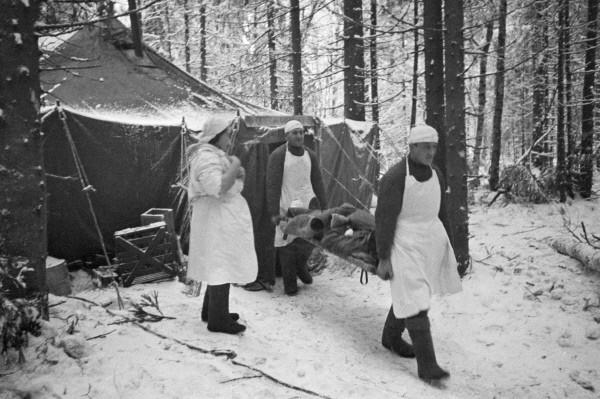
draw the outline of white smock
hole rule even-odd
[[[310,202],[315,196],[312,186],[311,177],[311,160],[307,150],[305,148],[303,156],[294,156],[287,148],[284,164],[284,168],[282,180],[282,187],[280,201],[280,216],[285,217],[289,208],[294,201],[294,206],[308,208]],[[280,224],[276,228],[274,242],[274,247],[280,247],[285,246],[292,242],[297,237],[289,234],[285,237]]]
[[[259,269],[254,245],[252,221],[248,205],[241,193],[243,186],[243,180],[237,179],[231,188],[223,195],[219,195],[223,175],[231,163],[225,152],[208,144],[200,147],[191,161],[188,195],[192,203],[192,210],[187,277],[199,282],[204,282],[210,285],[219,285],[229,283],[245,284],[255,281]]]
[[[401,211],[397,220],[391,256],[393,276],[390,281],[393,309],[396,318],[410,317],[430,308],[431,295],[442,295],[458,293],[462,290],[457,270],[457,264],[451,244],[445,229],[438,215],[441,202],[441,188],[435,171],[432,169],[432,177],[424,182],[419,182],[410,173],[407,158],[407,170]]]

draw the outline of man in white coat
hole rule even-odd
[[[231,143],[232,129],[228,120],[221,117],[210,117],[205,121],[198,143],[190,146],[188,150],[190,169],[188,196],[192,209],[187,277],[207,284],[201,315],[203,321],[208,322],[208,331],[232,334],[238,334],[245,330],[246,326],[238,322],[239,317],[238,313],[229,313],[229,303],[230,283],[245,284],[255,280],[257,273],[257,259],[254,247],[252,220],[247,202],[241,194],[244,184],[245,172],[238,158],[227,154]]]
[[[445,184],[440,170],[432,164],[437,149],[438,133],[432,126],[422,125],[412,129],[409,135],[409,155],[391,168],[381,180],[376,213],[376,239],[379,262],[377,273],[382,279],[390,281],[392,304],[383,331],[382,344],[405,358],[416,356],[419,378],[430,381],[447,378],[450,374],[438,365],[433,346],[428,315],[432,295],[454,294],[462,290],[451,240],[452,236],[446,209]],[[408,331],[413,345],[407,344],[401,336],[405,326]]]

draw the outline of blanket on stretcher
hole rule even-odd
[[[372,214],[348,204],[343,204],[342,206],[328,209],[323,211],[303,208],[288,208],[287,219],[283,221],[282,229],[284,233],[300,237],[353,264],[370,273],[375,273],[378,263],[375,239],[375,219]]]

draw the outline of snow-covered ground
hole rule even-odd
[[[138,285],[119,289],[127,308],[119,312],[114,288],[97,289],[81,282],[81,271],[72,298],[51,296],[50,322],[45,325],[43,337],[32,338],[25,353],[26,363],[18,364],[13,353],[0,366],[0,398],[381,398],[599,398],[600,385],[600,274],[583,268],[577,261],[556,253],[543,241],[547,236],[569,236],[563,221],[566,214],[576,229],[583,220],[588,231],[600,234],[600,202],[578,200],[562,207],[558,204],[538,205],[506,205],[500,200],[487,208],[488,195],[470,208],[470,251],[474,262],[471,272],[463,278],[463,293],[436,300],[430,313],[434,341],[439,362],[452,376],[443,386],[431,386],[417,379],[415,359],[402,359],[380,345],[380,336],[390,303],[389,284],[371,275],[367,285],[360,285],[358,269],[354,271],[331,259],[328,267],[308,286],[300,285],[299,296],[285,297],[280,278],[274,292],[248,292],[236,286],[231,289],[231,310],[239,312],[247,330],[239,337],[209,332],[199,317],[204,286],[199,298],[186,294],[186,286],[177,281]],[[123,316],[131,317],[130,304],[157,290],[162,313],[173,318],[154,323],[122,323]],[[72,336],[66,331],[77,319]]]

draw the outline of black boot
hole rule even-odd
[[[283,284],[285,293],[289,296],[293,296],[298,293],[296,259],[296,253],[293,242],[287,246],[278,248],[279,252],[279,258],[281,266]]]
[[[208,285],[207,290],[209,290],[208,309],[208,330],[214,332],[221,332],[231,334],[237,334],[244,331],[247,327],[234,321],[229,315],[229,296],[230,284],[224,284],[222,285]]]
[[[389,311],[384,327],[382,335],[382,344],[384,347],[393,351],[401,357],[410,358],[414,358],[415,354],[413,346],[406,342],[402,337],[405,327],[405,319],[397,319],[394,315],[392,306]]]
[[[209,297],[209,292],[208,287],[205,292],[201,313],[201,319],[204,323],[208,321]],[[231,319],[235,321],[239,320],[239,314],[235,313],[229,313]]]
[[[412,341],[417,362],[419,378],[428,381],[446,379],[451,375],[439,366],[436,359],[430,328],[429,320],[426,312],[422,312],[417,315],[406,319],[406,326]]]
[[[308,285],[313,283],[313,279],[308,269],[307,263],[305,261],[303,264],[299,265],[297,272],[298,277],[303,283]]]
[[[287,265],[282,264],[282,277],[284,285],[284,289],[285,293],[289,296],[295,296],[298,292],[297,277],[295,268],[293,264],[285,264]]]
[[[298,239],[293,242],[298,242],[298,252],[297,256],[296,261],[297,276],[303,283],[308,285],[313,283],[313,278],[308,269],[308,260],[311,254],[314,247],[313,245],[301,239]]]

